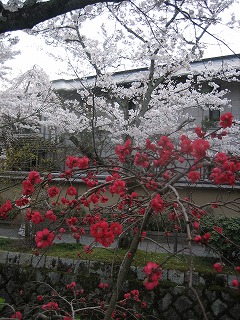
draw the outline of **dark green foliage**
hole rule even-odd
[[[223,255],[223,257],[232,261],[240,261],[240,217],[226,217],[222,216],[220,217],[206,216],[202,221],[201,225],[202,229],[202,234],[207,233],[205,232],[210,232],[211,236],[211,240],[209,242],[209,249],[215,250]],[[222,233],[216,231],[216,227],[222,228]]]
[[[218,121],[217,120],[213,120],[211,119],[207,116],[206,115],[202,121],[202,127],[203,131],[207,131],[212,128],[216,128],[216,126],[218,123]]]

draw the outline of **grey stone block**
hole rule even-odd
[[[73,271],[74,267],[73,268],[74,264],[74,260],[72,259],[63,258],[59,258],[58,261],[57,269],[60,271],[65,272],[69,272],[70,270]]]
[[[195,287],[194,289],[195,289],[194,291],[190,289],[188,291],[188,297],[189,297],[195,302],[199,301],[198,300],[198,296],[202,301],[201,297],[202,299],[202,290],[199,288]]]
[[[162,309],[163,311],[167,310],[170,305],[171,305],[172,301],[172,295],[169,293],[168,293],[163,297],[162,302]]]
[[[214,301],[216,298],[216,292],[208,290],[205,291],[205,296],[207,297],[209,301]]]
[[[185,296],[181,296],[175,301],[174,305],[177,310],[181,313],[182,313],[189,309],[190,307],[191,309],[192,304],[190,300]]]
[[[186,313],[187,319],[190,320],[196,320],[196,317],[193,311],[194,310],[188,310]]]
[[[7,251],[4,251],[0,252],[0,263],[2,264],[6,264],[7,262],[8,252]]]
[[[45,268],[53,270],[53,269],[57,269],[58,267],[58,259],[57,257],[53,257],[47,256],[45,262]]]
[[[7,262],[9,264],[14,264],[18,265],[19,264],[20,254],[19,252],[10,252],[8,253]]]
[[[211,308],[213,312],[213,314],[215,317],[219,317],[226,309],[227,311],[227,305],[219,299],[218,299],[212,304]]]
[[[136,269],[137,277],[139,280],[145,280],[143,279],[147,276],[146,275],[143,271],[143,268],[141,267],[139,267]]]
[[[219,320],[233,320],[235,319],[227,315],[223,315]]]
[[[164,280],[167,280],[168,278],[168,270],[164,269],[162,271],[162,278],[160,279]]]
[[[186,288],[185,286],[178,286],[180,285],[173,287],[172,292],[175,296],[177,296],[182,295]]]
[[[180,271],[176,270],[169,270],[168,275],[168,279],[174,283],[181,285],[185,284],[184,283],[184,273]]]
[[[59,283],[61,278],[61,277],[60,273],[56,272],[50,272],[45,275],[50,279],[51,286],[52,285],[54,285]]]
[[[201,285],[205,285],[205,279],[201,276],[199,274],[199,284]]]
[[[192,285],[194,286],[199,284],[199,274],[196,272],[192,272]],[[187,272],[185,272],[185,283],[189,283],[190,278],[191,274],[189,271]]]
[[[230,313],[232,316],[234,320],[240,320],[240,303],[237,304],[236,304],[230,309]]]
[[[89,270],[89,260],[75,260],[74,263],[74,272],[79,273],[87,273]]]
[[[101,270],[103,266],[103,263],[102,262],[94,261],[90,261],[89,264],[89,273],[101,274]]]
[[[229,303],[230,301],[230,303],[234,301],[233,297],[228,293],[224,292],[221,293],[223,300],[227,303]]]
[[[37,282],[44,282],[45,280],[45,273],[38,270],[37,271],[35,274],[35,277]]]
[[[208,320],[214,320],[219,318],[214,318],[210,312],[208,312],[207,311],[206,316]],[[203,319],[202,317],[201,319]]]
[[[29,254],[21,253],[20,256],[19,260],[19,264],[24,267],[27,267],[32,265],[32,259],[33,255]]]
[[[45,256],[37,256],[33,255],[32,260],[32,266],[35,268],[44,268],[45,264],[45,258],[46,260]]]
[[[169,310],[162,315],[166,318],[163,319],[179,320],[180,319],[177,313],[172,309]]]

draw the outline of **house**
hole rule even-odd
[[[218,90],[227,90],[228,92],[225,97],[231,101],[231,107],[221,112],[232,112],[235,119],[240,119],[240,60],[239,55],[229,55],[227,56],[223,56],[203,59],[201,60],[192,62],[190,70],[183,69],[178,71],[175,75],[179,82],[186,81],[186,77],[190,72],[197,76],[203,72],[208,72],[210,78],[214,72],[214,81],[219,85]],[[52,81],[53,88],[59,95],[65,99],[80,99],[79,92],[85,88],[90,88],[95,86],[96,76],[91,76],[81,79],[72,79],[68,80],[60,79]],[[148,74],[149,70],[146,68],[136,69],[116,72],[112,74],[113,83],[115,83],[120,86],[128,87],[132,83],[141,81],[141,78]],[[220,110],[206,110],[199,108],[189,110],[189,113],[196,119],[195,123],[210,126],[216,121],[219,120],[220,114]],[[204,91],[210,90],[211,88],[202,86]],[[231,70],[235,70],[235,76],[231,76]],[[225,78],[229,75],[231,82]],[[131,105],[132,101],[130,101],[130,109]]]

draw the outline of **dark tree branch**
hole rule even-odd
[[[123,0],[81,0],[51,0],[44,2],[40,2],[30,1],[26,0],[22,8],[20,8],[16,11],[11,11],[5,8],[0,0],[0,9],[2,8],[1,12],[0,21],[0,33],[6,32],[33,28],[37,24],[74,10],[81,9],[89,5],[93,5],[99,3],[103,3],[107,2],[118,3],[123,2]]]

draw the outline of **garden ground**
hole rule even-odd
[[[145,239],[139,245],[138,249],[145,251],[160,253],[173,253],[174,249],[174,244],[172,241],[168,243],[166,241],[162,242],[161,239],[158,239],[153,242]],[[0,224],[0,237],[6,238],[17,239],[22,239],[24,238],[18,235],[18,226],[4,224]],[[192,251],[194,255],[199,256],[209,257],[213,255],[206,251],[204,247],[203,247],[198,244],[192,244]],[[76,241],[70,234],[66,233],[67,234],[62,235],[62,239],[60,241],[57,237],[55,240],[56,243],[64,242],[65,243],[76,243]],[[189,254],[189,250],[186,242],[183,243],[179,240],[177,244],[177,249],[179,253]],[[80,244],[85,245],[89,245],[93,242],[94,238],[90,236],[82,236],[80,240]],[[116,242],[111,245],[111,247],[116,246]],[[99,243],[98,247],[102,247]]]

